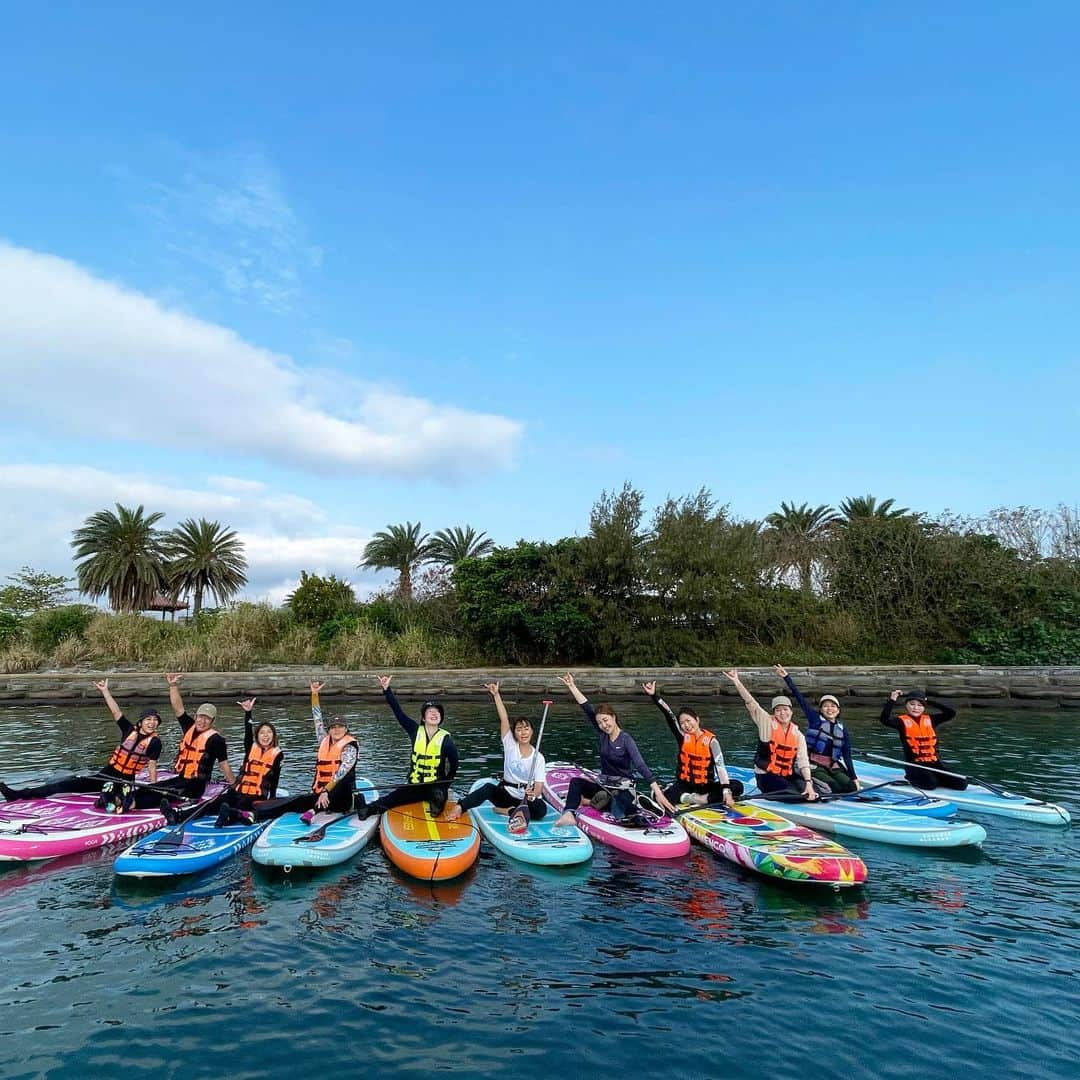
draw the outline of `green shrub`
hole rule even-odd
[[[52,652],[64,639],[84,637],[88,626],[99,613],[96,608],[86,605],[69,605],[62,607],[43,609],[29,616],[25,622],[25,630],[27,638],[34,647],[45,652]]]
[[[356,598],[350,582],[336,578],[334,574],[324,577],[301,571],[300,582],[287,599],[286,603],[295,621],[304,625],[317,626],[356,607]]]
[[[6,648],[17,640],[21,633],[22,627],[22,620],[13,611],[5,610],[0,610],[0,649]]]

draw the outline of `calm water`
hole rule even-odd
[[[651,865],[598,846],[592,863],[566,872],[529,869],[484,849],[476,868],[460,881],[431,890],[391,870],[377,843],[345,867],[287,879],[253,867],[246,854],[209,875],[166,886],[114,881],[110,851],[0,872],[2,991],[0,995],[0,1077],[18,1077],[423,1076],[450,1071],[472,1076],[635,1074],[678,1077],[944,1076],[961,1069],[1001,1076],[1076,1076],[1080,892],[1076,831],[983,819],[990,833],[982,851],[920,852],[851,840],[870,868],[870,883],[856,894],[808,893],[753,878],[695,846],[685,859]],[[966,712],[943,732],[949,758],[963,768],[1080,810],[1080,729],[1076,712]],[[11,783],[105,761],[116,729],[104,710],[0,709],[0,774]],[[361,738],[363,771],[386,788],[403,775],[407,741],[384,708],[368,703],[340,706]],[[447,722],[460,747],[465,781],[499,767],[494,715],[479,705],[454,705]],[[296,791],[308,784],[314,752],[305,702],[259,706],[257,714],[278,724],[288,756],[284,780]],[[576,706],[559,702],[543,738],[548,756],[592,760],[594,742]],[[624,722],[653,766],[670,775],[674,743],[647,702],[623,709]],[[753,736],[744,712],[730,705],[705,711],[733,763],[747,764]],[[894,754],[894,736],[865,715],[848,715],[859,748]],[[219,727],[241,747],[241,713],[235,708]],[[49,769],[36,764],[40,747],[59,746]]]

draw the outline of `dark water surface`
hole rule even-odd
[[[449,1071],[471,1076],[859,1077],[1015,1076],[1076,1077],[1080,882],[1076,831],[984,818],[989,835],[982,851],[926,852],[848,840],[869,866],[870,882],[858,892],[798,891],[744,873],[696,846],[686,858],[649,864],[598,846],[591,864],[563,872],[526,868],[484,848],[477,867],[460,881],[431,889],[392,871],[376,841],[352,864],[288,878],[253,867],[246,853],[207,876],[152,885],[113,880],[114,850],[0,871],[0,1077],[427,1077]],[[992,780],[1080,809],[1080,717],[1069,711],[967,712],[942,731],[948,760]],[[104,763],[116,730],[105,710],[0,708],[0,775],[11,783]],[[342,706],[361,739],[363,772],[385,788],[404,776],[408,742],[387,711],[369,703]],[[448,721],[462,754],[461,788],[502,761],[493,714],[481,705],[453,705]],[[277,722],[287,754],[285,782],[295,791],[309,784],[314,753],[307,703],[257,705],[257,716]],[[594,762],[594,740],[575,706],[559,701],[544,736],[547,756]],[[648,702],[620,710],[649,762],[670,777],[674,743]],[[702,710],[733,763],[747,765],[754,735],[744,712],[729,705]],[[858,748],[895,754],[895,736],[867,714],[848,716]],[[241,757],[241,710],[223,707],[221,729]],[[177,729],[165,721],[167,754],[175,750]]]

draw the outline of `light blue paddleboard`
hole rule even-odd
[[[202,872],[220,863],[248,847],[266,827],[266,821],[248,825],[231,825],[216,829],[213,816],[158,830],[142,838],[119,855],[114,862],[114,870],[117,875],[142,878],[175,876]]]
[[[354,812],[344,816],[334,812],[318,812],[309,823],[303,822],[299,814],[290,813],[274,820],[256,841],[252,850],[252,860],[261,865],[283,868],[287,872],[297,867],[324,867],[342,863],[358,854],[367,844],[378,828],[379,814],[362,821]],[[379,798],[379,792],[368,779],[357,778],[357,789],[369,803]],[[305,839],[316,833],[324,824],[327,828],[322,838],[313,843]]]
[[[902,846],[933,848],[943,848],[979,845],[986,839],[986,831],[982,826],[971,822],[955,822],[934,817],[898,812],[893,808],[873,807],[847,798],[812,802],[762,797],[758,792],[751,770],[729,769],[729,773],[744,783],[746,791],[739,799],[740,803],[771,810],[790,821],[819,831]]]
[[[829,805],[851,805],[877,809],[887,812],[901,812],[905,814],[937,818],[950,818],[956,815],[957,805],[936,796],[926,796],[914,790],[898,791],[889,786],[863,792],[847,794],[842,797],[834,797],[829,800]],[[741,781],[748,791],[757,789],[755,772],[751,769],[729,766],[728,771],[730,776]],[[861,765],[859,769],[860,783],[871,788],[878,781],[865,778]]]
[[[511,833],[508,828],[508,814],[498,813],[490,803],[484,803],[469,812],[484,838],[496,849],[512,858],[535,865],[556,866],[574,865],[587,861],[593,855],[593,847],[589,838],[574,825],[556,827],[552,824],[560,814],[549,807],[545,818],[530,822],[526,831],[519,834]],[[469,793],[486,784],[498,782],[493,778],[481,778],[472,785]]]
[[[979,784],[972,783],[966,789],[960,790],[941,788],[933,789],[934,794],[942,794],[956,805],[971,813],[979,813],[1007,817],[1032,823],[1052,825],[1069,825],[1071,818],[1069,812],[1062,806],[1045,802],[1001,789],[1001,794]],[[856,765],[860,778],[869,783],[892,781],[891,788],[900,794],[920,794],[919,790],[906,783],[904,769],[858,761]]]

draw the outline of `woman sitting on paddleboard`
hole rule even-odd
[[[427,801],[432,817],[438,817],[445,807],[450,783],[456,774],[458,766],[458,750],[449,734],[442,726],[444,711],[442,705],[430,700],[422,705],[420,724],[405,713],[390,688],[391,676],[380,676],[378,680],[386,701],[402,728],[412,740],[411,766],[407,784],[397,788],[360,810],[361,819],[411,802]]]
[[[515,717],[511,723],[501,695],[498,681],[485,684],[485,689],[491,694],[498,716],[504,753],[503,779],[497,784],[487,784],[466,796],[459,805],[447,812],[447,820],[456,820],[463,813],[489,801],[498,813],[508,813],[523,804],[526,810],[526,820],[520,825],[527,825],[527,821],[543,819],[548,808],[541,795],[546,773],[544,757],[531,744],[533,729],[530,721],[524,716]]]
[[[161,718],[155,708],[143,709],[137,725],[133,726],[126,718],[111,693],[106,679],[95,683],[120,730],[121,740],[97,776],[72,775],[40,785],[19,789],[0,783],[0,793],[9,801],[20,799],[40,799],[61,793],[102,793],[94,805],[99,809],[121,812],[132,809],[154,809],[157,805],[161,794],[134,785],[135,778],[145,767],[148,782],[152,784],[157,780],[157,762],[162,751],[162,744],[157,734]]]
[[[835,695],[827,694],[820,696],[817,710],[809,704],[798,689],[793,679],[782,665],[776,665],[774,669],[794,696],[807,720],[806,739],[812,776],[828,786],[831,791],[847,793],[858,790],[858,783],[852,758],[849,732],[839,718],[840,704]]]
[[[346,815],[354,810],[354,801],[362,806],[364,797],[356,793],[356,770],[359,746],[356,738],[349,731],[346,719],[334,716],[324,724],[319,692],[326,686],[323,682],[311,681],[309,685],[312,715],[317,753],[315,772],[310,792],[254,805],[255,820],[265,820],[278,817],[288,812],[299,813],[304,823],[310,823],[317,811]]]
[[[275,798],[284,756],[278,745],[278,737],[275,727],[266,721],[254,726],[252,710],[257,699],[253,697],[238,703],[244,711],[245,733],[245,756],[235,785],[225,792],[215,826],[224,827],[234,823],[249,824],[270,816],[278,816],[285,811],[279,809],[271,814],[258,815],[255,802]]]
[[[595,710],[584,694],[577,688],[573,675],[569,673],[559,676],[599,735],[599,747],[601,784],[579,776],[569,781],[563,814],[553,823],[558,826],[575,824],[575,813],[583,802],[601,811],[611,804],[613,817],[624,818],[634,809],[633,793],[630,789],[635,773],[649,783],[655,801],[668,812],[675,813],[675,808],[667,799],[657,780],[643,759],[633,738],[619,727],[617,715],[610,704],[602,704]]]
[[[664,790],[665,797],[673,805],[681,801],[692,806],[702,806],[712,803],[722,803],[729,808],[743,792],[742,782],[729,778],[720,745],[714,734],[701,726],[697,712],[687,707],[681,707],[676,714],[658,694],[655,681],[642,683],[643,690],[660,710],[678,744],[677,775],[675,782]]]
[[[774,697],[771,702],[771,714],[765,711],[742,683],[735,669],[724,671],[725,676],[733,682],[757,728],[758,744],[754,760],[755,779],[762,794],[789,792],[800,795],[810,801],[816,800],[818,795],[813,785],[806,743],[803,734],[792,721],[792,706],[789,698],[782,695]]]
[[[905,768],[905,776],[909,783],[918,788],[933,789],[941,786],[961,791],[967,787],[967,780],[960,776],[953,776],[931,771],[945,769],[938,756],[937,727],[953,719],[957,711],[940,702],[929,700],[923,691],[904,691],[897,689],[892,691],[882,710],[880,723],[899,732],[905,759],[912,764]],[[904,712],[896,716],[892,715],[895,704],[902,696],[905,700]]]

